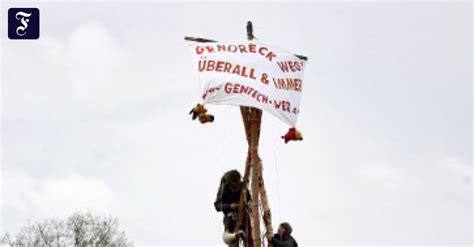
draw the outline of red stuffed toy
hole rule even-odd
[[[296,130],[296,128],[290,128],[287,133],[283,136],[280,138],[284,139],[285,143],[288,143],[290,141],[302,141],[303,139],[302,135],[300,131]]]

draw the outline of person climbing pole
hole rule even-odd
[[[220,184],[214,204],[215,208],[217,212],[223,212],[224,215],[223,220],[225,231],[223,235],[224,242],[227,244],[231,244],[234,240],[243,239],[250,236],[246,236],[245,228],[239,229],[234,229],[236,225],[237,214],[239,203],[240,198],[243,188],[242,175],[236,170],[230,170],[225,173],[221,179]],[[250,201],[250,194],[247,190],[247,200]]]
[[[274,247],[298,247],[298,245],[296,241],[291,234],[293,230],[290,224],[286,222],[284,222],[279,225],[277,233],[276,233],[272,239],[272,243]]]

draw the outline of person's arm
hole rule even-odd
[[[226,212],[230,210],[230,204],[224,203],[223,200],[223,188],[222,184],[219,188],[214,205],[217,212]]]

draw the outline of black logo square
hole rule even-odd
[[[39,37],[40,26],[39,13],[39,8],[10,8],[8,11],[8,37],[11,39],[38,39]]]

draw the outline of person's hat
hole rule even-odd
[[[285,229],[285,233],[290,234],[292,233],[292,228],[290,224],[286,222],[282,222],[284,223],[281,223],[281,227],[282,225]]]

